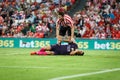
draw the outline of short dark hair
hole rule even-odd
[[[66,15],[66,10],[62,8],[60,8],[58,12],[59,15],[64,16],[65,13]]]

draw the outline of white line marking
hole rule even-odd
[[[26,53],[7,53],[3,54],[0,54],[1,55],[8,55],[6,56],[11,55],[24,55]]]
[[[44,67],[40,66],[0,66],[0,68],[16,68],[29,69],[33,69],[42,68],[46,68],[44,69],[48,68],[52,68],[50,67],[46,67],[42,66]]]
[[[52,80],[60,80],[72,78],[79,77],[92,75],[96,74],[100,74],[109,72],[118,71],[120,70],[120,68],[114,68],[116,69],[111,69],[100,71],[87,73],[79,74],[67,76],[60,77],[49,79]]]

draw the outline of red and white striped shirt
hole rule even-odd
[[[70,16],[66,14],[65,14],[63,18],[64,18],[64,20],[60,19],[59,19],[55,22],[58,24],[68,25],[67,26],[73,27],[74,22]]]

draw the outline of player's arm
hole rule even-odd
[[[82,55],[83,53],[83,51],[77,49],[75,51],[71,51],[70,54],[70,55],[74,55],[77,54]]]
[[[59,35],[59,26],[61,25],[57,24],[56,27],[56,37],[58,41],[57,43],[59,44],[62,40],[62,36]]]
[[[71,50],[70,55],[75,55],[77,52],[77,50],[73,51],[72,52]]]
[[[57,40],[59,36],[59,26],[60,25],[56,24],[56,36]]]
[[[75,38],[74,37],[74,32],[75,28],[73,24],[71,27],[71,39]]]

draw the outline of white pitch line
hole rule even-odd
[[[113,68],[115,69],[110,69],[101,71],[93,72],[80,74],[73,75],[60,77],[49,79],[52,80],[60,80],[73,78],[78,77],[87,76],[92,75],[105,73],[109,72],[118,71],[120,70],[120,68]]]
[[[10,53],[8,54],[0,54],[1,55],[24,55],[24,53]]]

